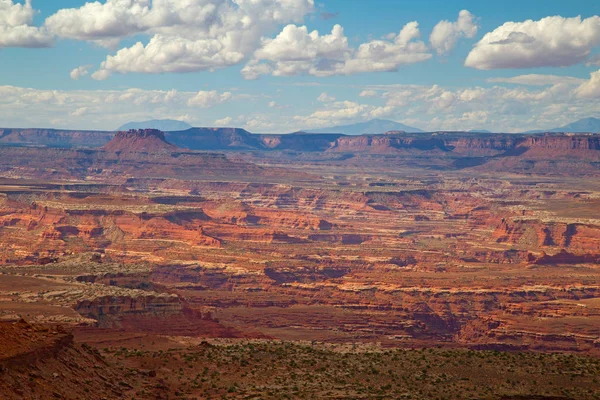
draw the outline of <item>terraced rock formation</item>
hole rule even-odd
[[[402,133],[354,137],[304,134],[259,136],[236,130],[222,131],[211,130],[163,134],[154,130],[119,133],[104,149],[0,147],[0,301],[2,319],[28,318],[36,322],[76,325],[86,335],[143,335],[257,337],[342,343],[377,343],[390,347],[431,346],[600,353],[600,268],[600,234],[597,136],[590,135],[541,135],[537,136],[448,133],[410,135]],[[210,146],[229,150],[222,153],[195,151],[171,145],[176,134],[200,145],[200,137],[211,137]]]

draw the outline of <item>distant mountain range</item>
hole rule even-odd
[[[374,119],[367,122],[307,130],[303,130],[302,132],[313,134],[324,133],[351,135],[374,134],[382,134],[392,131],[404,131],[408,133],[423,133],[421,129],[390,120],[378,119]],[[119,131],[126,131],[132,129],[157,129],[165,132],[184,131],[193,127],[189,124],[182,121],[167,119],[161,120],[153,120],[138,122],[130,122],[118,128]],[[557,133],[561,132],[584,133],[600,133],[600,118],[595,118],[591,117],[582,119],[558,128],[530,130],[522,133],[543,133],[548,132]],[[473,129],[468,131],[470,133],[478,133],[487,134],[492,133],[488,130],[482,129]]]
[[[138,122],[130,122],[123,125],[116,130],[121,131],[127,131],[131,129],[156,129],[167,132],[170,131],[179,131],[186,130],[192,128],[192,126],[185,122],[176,120],[166,119],[161,120],[153,120]]]
[[[600,119],[591,117],[589,118],[585,118],[566,125],[562,127],[543,130],[535,130],[524,132],[527,133],[559,132],[586,133],[600,133]]]
[[[417,128],[393,121],[380,119],[374,119],[366,122],[348,125],[337,126],[310,130],[305,130],[302,132],[311,133],[339,133],[347,135],[376,134],[382,134],[391,131],[404,131],[408,133],[419,133],[424,131]]]

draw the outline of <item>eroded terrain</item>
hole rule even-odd
[[[110,338],[128,334],[206,337],[259,338],[344,343],[377,343],[389,347],[445,346],[477,349],[567,351],[597,354],[600,350],[600,188],[597,182],[598,149],[594,137],[560,137],[556,140],[475,141],[471,138],[429,142],[399,141],[395,135],[365,141],[335,137],[334,151],[309,150],[289,152],[241,151],[218,153],[176,149],[159,134],[130,132],[116,137],[102,149],[82,150],[5,147],[0,185],[0,315],[5,320],[25,319],[40,323],[59,323],[77,327],[83,337],[99,338],[97,331]]]

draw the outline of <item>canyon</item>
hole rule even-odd
[[[482,134],[451,132],[349,136],[331,134],[254,135],[239,129],[194,128],[177,133],[149,130],[109,133],[21,130],[0,130],[0,167],[0,321],[25,321],[42,326],[62,326],[73,331],[75,341],[98,347],[166,343],[174,346],[186,338],[328,344],[332,346],[375,346],[381,349],[437,347],[454,351],[567,352],[596,357],[600,354],[600,183],[600,136],[581,134]]]

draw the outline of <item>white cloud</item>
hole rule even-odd
[[[124,90],[77,90],[73,91],[51,90],[41,90],[9,86],[0,86],[0,115],[4,126],[13,127],[27,127],[25,126],[113,130],[125,122],[155,119],[171,119],[184,120],[199,126],[210,125],[215,118],[215,109],[208,110],[194,103],[198,100],[199,92],[182,92],[174,90],[146,90],[135,88]],[[212,92],[203,92],[208,94],[204,100],[203,106],[215,106],[233,95],[224,93],[215,93],[214,99]],[[245,94],[236,94],[241,98]],[[189,105],[190,100],[193,104]]]
[[[376,117],[371,114],[377,107],[361,104],[351,101],[338,101],[340,102],[327,103],[320,109],[307,116],[294,116],[294,121],[303,129],[307,128],[322,127],[357,120],[364,120]]]
[[[106,0],[103,4],[98,1],[88,2],[78,8],[62,9],[46,19],[46,26],[58,36],[71,39],[92,41],[125,37],[141,33],[160,33],[166,36],[205,38],[215,38],[231,32],[239,33],[243,29],[250,37],[254,34],[253,30],[291,21],[298,21],[314,9],[314,0],[238,0],[234,1],[222,0]]]
[[[258,47],[261,36],[271,32],[281,24],[299,21],[314,9],[314,0],[140,0],[106,0],[106,3],[88,2],[79,8],[63,9],[46,19],[46,25],[50,31],[62,38],[90,41],[105,47],[115,47],[123,38],[141,34],[151,37],[145,45],[141,40],[131,46],[121,49],[116,54],[108,56],[99,69],[103,78],[114,72],[121,73],[137,72],[142,73],[183,72],[210,70],[237,64]]]
[[[88,65],[84,66],[80,66],[74,69],[70,72],[70,78],[74,80],[78,80],[82,77],[87,76],[89,73],[89,69],[92,67]]]
[[[586,99],[589,98],[600,98],[600,70],[592,72],[589,80],[581,84],[575,91],[577,97]]]
[[[273,69],[270,65],[266,64],[258,64],[256,61],[252,61],[247,64],[244,67],[241,71],[241,73],[245,79],[249,80],[253,80],[258,79],[262,75],[266,75],[272,73]]]
[[[226,117],[224,118],[215,120],[214,124],[218,127],[230,127],[233,121],[234,120],[230,117]]]
[[[276,124],[271,116],[259,115],[253,117],[248,119],[244,122],[241,122],[244,128],[252,132],[258,132],[271,131],[274,129],[278,128],[277,124]]]
[[[347,38],[345,37],[343,28],[337,24],[333,28],[331,34],[320,36],[316,30],[309,33],[306,26],[287,25],[277,37],[273,39],[263,39],[261,48],[256,51],[255,55],[256,59],[274,61],[306,61],[318,58],[326,57],[334,60],[343,60],[349,51]]]
[[[600,71],[596,71],[583,84],[575,85],[581,80],[550,76],[540,77],[524,77],[517,80],[536,84],[513,87],[494,86],[490,87],[471,87],[455,88],[436,85],[372,85],[360,87],[366,93],[382,93],[375,98],[381,104],[363,104],[352,100],[321,104],[317,110],[303,115],[292,116],[293,125],[289,130],[320,128],[333,125],[360,122],[379,117],[393,119],[429,131],[448,130],[488,129],[499,132],[522,132],[533,129],[546,129],[564,125],[578,119],[597,115],[600,108]],[[290,118],[282,118],[280,123],[285,124]]]
[[[323,103],[327,103],[335,101],[337,99],[333,96],[329,96],[326,92],[322,92],[317,99],[319,101]]]
[[[43,28],[33,26],[33,19],[37,11],[32,8],[31,0],[26,0],[24,4],[18,3],[13,3],[13,0],[0,0],[0,48],[5,47],[25,47],[34,48],[51,46],[53,42],[52,36]]]
[[[268,107],[274,109],[285,109],[291,107],[288,105],[282,105],[280,104],[275,101],[271,101],[268,103]]]
[[[537,21],[528,20],[523,22],[507,22],[493,31],[486,34],[475,46],[466,59],[465,66],[483,70],[506,68],[562,67],[578,64],[586,61],[591,53],[591,49],[600,44],[600,16],[593,16],[582,21],[581,17],[567,18],[559,16],[550,16]]]
[[[461,120],[478,125],[486,124],[488,122],[489,116],[489,112],[487,111],[469,111],[471,112],[466,112],[462,114]],[[465,128],[464,128],[462,129],[469,130]],[[469,125],[472,126],[474,125]]]
[[[107,0],[104,4],[98,1],[86,3],[79,8],[61,9],[46,19],[45,24],[49,30],[60,37],[78,40],[99,40],[119,38],[144,31],[149,28],[148,19],[150,12],[150,0]]]
[[[411,22],[405,25],[393,41],[387,41],[377,40],[366,43],[360,45],[353,58],[346,63],[344,70],[345,74],[351,74],[363,72],[388,72],[397,70],[401,66],[425,61],[431,58],[431,54],[425,44],[419,40],[420,34],[417,22]]]
[[[430,42],[432,47],[440,55],[444,55],[450,53],[455,47],[460,38],[472,38],[477,34],[478,26],[474,21],[475,17],[467,10],[461,10],[456,22],[452,22],[445,20],[439,22],[434,28],[430,36]]]
[[[178,72],[188,72],[221,68],[239,63],[244,57],[243,53],[234,50],[220,39],[205,39],[193,40],[177,37],[170,37],[156,34],[145,47],[140,41],[131,47],[119,50],[114,56],[108,56],[101,66],[100,71],[124,73],[132,72],[147,73]]]
[[[275,76],[292,76],[306,74],[321,77],[337,75],[350,75],[365,72],[382,72],[395,71],[401,66],[424,61],[432,57],[426,45],[421,40],[417,22],[410,22],[396,35],[389,40],[376,40],[361,44],[357,49],[349,47],[343,28],[336,24],[329,35],[320,35],[317,30],[309,32],[306,26],[287,25],[275,39],[263,38],[261,47],[254,53],[254,57],[241,72],[246,79],[256,79],[259,75],[271,74]]]
[[[230,92],[219,93],[215,90],[211,91],[200,91],[193,97],[188,100],[187,104],[190,106],[197,106],[203,108],[209,108],[214,106],[228,101],[232,99],[232,93]]]
[[[535,74],[528,74],[526,75],[522,75],[505,78],[504,77],[492,78],[487,79],[488,82],[493,83],[505,83],[525,85],[536,86],[541,86],[561,84],[567,84],[572,85],[585,83],[587,80],[579,78],[566,76]]]
[[[254,79],[262,74],[272,74],[276,76],[290,76],[308,73],[315,75],[325,74],[337,64],[343,64],[345,59],[349,56],[350,50],[348,46],[348,40],[344,34],[343,28],[339,25],[335,25],[329,35],[320,36],[317,30],[309,32],[306,26],[287,25],[275,39],[262,38],[262,45],[254,54],[254,59],[242,70],[242,74],[248,79]],[[268,64],[259,62],[267,60]]]
[[[70,114],[71,116],[76,117],[84,115],[88,110],[88,108],[86,107],[81,107],[77,109]]]
[[[364,121],[374,118],[389,118],[426,130],[488,129],[496,131],[515,132],[561,126],[580,118],[597,115],[600,108],[600,73],[595,72],[584,85],[576,86],[560,83],[551,86],[483,87],[452,87],[416,85],[380,85],[364,86],[359,89],[381,93],[367,104],[351,98],[319,104],[313,109],[295,114],[296,108],[268,108],[266,102],[264,113],[254,113],[250,116],[231,115],[229,104],[219,107],[219,103],[226,101],[234,102],[247,96],[239,93],[229,95],[219,91],[191,92],[146,90],[138,89],[95,91],[78,90],[74,91],[40,90],[0,85],[0,113],[5,126],[31,126],[91,129],[113,129],[128,121],[166,118],[185,119],[196,126],[204,126],[214,124],[225,126],[243,126],[252,132],[287,132]]]
[[[364,90],[360,92],[359,96],[362,97],[376,97],[378,96],[378,92],[374,90]]]
[[[91,74],[92,79],[97,80],[99,81],[108,79],[111,75],[111,72],[105,69],[103,69],[101,70],[95,71],[95,72]]]

